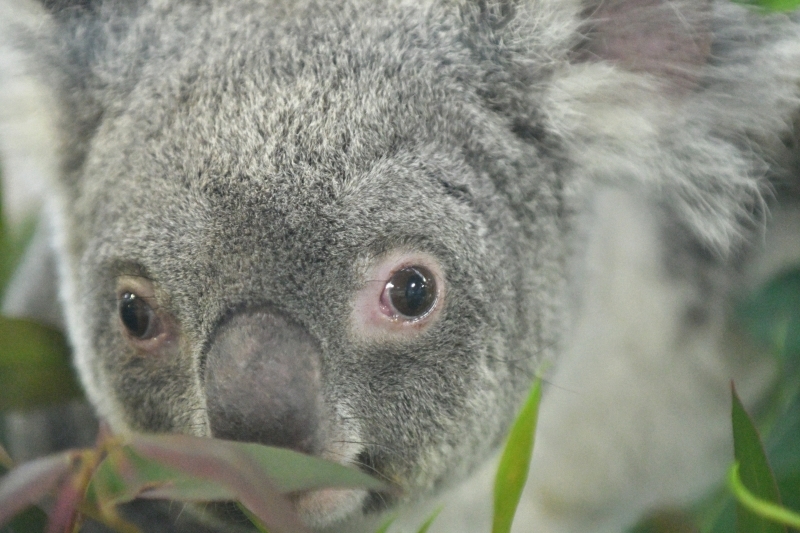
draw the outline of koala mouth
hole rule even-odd
[[[312,527],[322,527],[360,515],[367,516],[379,514],[393,507],[399,499],[399,491],[386,490],[337,489],[336,488],[305,491],[291,495],[290,499],[303,520]],[[354,463],[363,472],[373,476],[382,472],[373,455],[363,450],[356,455]]]
[[[311,528],[322,528],[357,517],[362,514],[366,516],[380,513],[390,508],[396,500],[396,496],[387,492],[352,489],[320,489],[293,494],[289,498],[302,521]],[[195,509],[207,518],[231,531],[254,531],[252,524],[236,502],[217,502]]]
[[[395,505],[399,498],[399,492],[383,491],[370,490],[366,495],[363,501],[362,510],[363,514],[366,515],[382,513]],[[363,472],[373,476],[377,474],[381,477],[385,477],[380,475],[383,471],[376,456],[365,449],[357,453],[355,462]]]
[[[372,490],[327,488],[300,492],[290,495],[290,500],[303,521],[311,527],[324,527],[351,519],[373,516],[385,512],[394,506],[400,498],[400,490]],[[368,451],[364,450],[357,454],[355,462],[359,469],[368,474],[374,476],[381,471],[374,458]]]

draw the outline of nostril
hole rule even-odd
[[[217,329],[206,358],[205,385],[208,415],[213,436],[226,439],[259,443],[288,448],[307,453],[317,452],[322,399],[320,381],[321,354],[316,342],[302,327],[275,313],[260,311],[238,313]]]

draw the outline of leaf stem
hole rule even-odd
[[[786,508],[772,503],[754,496],[744,485],[739,476],[739,463],[735,462],[730,468],[728,472],[728,486],[731,491],[739,503],[754,513],[765,518],[785,525],[796,529],[800,529],[800,514],[792,511]]]

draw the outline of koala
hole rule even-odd
[[[386,512],[399,512],[397,526],[414,526],[442,501],[445,505],[431,532],[489,531],[492,474],[498,449],[536,374],[547,381],[529,482],[514,527],[521,533],[621,532],[654,507],[685,505],[715,485],[732,455],[727,413],[731,378],[754,408],[770,389],[777,369],[738,333],[729,315],[737,295],[800,257],[797,202],[798,148],[795,133],[800,107],[800,22],[795,15],[764,14],[723,1],[689,0],[49,0],[25,3],[1,3],[5,159],[12,163],[31,159],[19,145],[46,147],[39,161],[46,225],[6,297],[5,311],[63,321],[87,398],[115,432],[173,432],[282,446],[353,466],[390,482],[397,491],[321,490],[300,494],[293,504],[313,532],[370,532]],[[35,88],[43,141],[25,141],[13,124],[31,91],[15,90],[21,79]]]

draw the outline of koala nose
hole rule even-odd
[[[320,379],[321,352],[314,340],[305,329],[276,313],[261,310],[236,314],[217,329],[207,355],[204,378],[208,413],[212,435],[219,438],[259,443],[288,448],[307,453],[314,453],[317,449],[318,432],[322,403]]]

